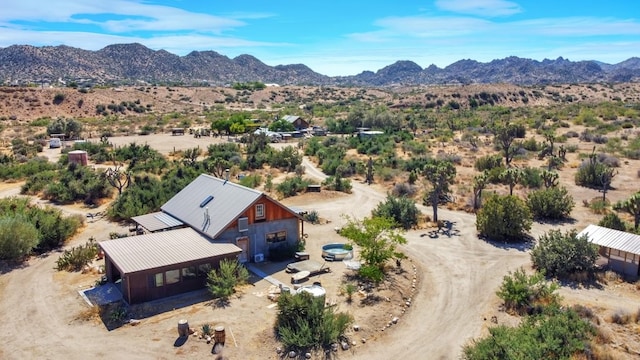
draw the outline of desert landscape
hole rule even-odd
[[[359,107],[365,114],[380,112],[398,121],[414,143],[426,146],[423,153],[402,146],[410,141],[397,140],[393,151],[399,162],[422,156],[457,156],[451,202],[439,206],[438,219],[450,225],[443,231],[432,220],[432,210],[422,202],[428,184],[419,182],[413,198],[421,214],[419,223],[403,233],[408,242],[399,248],[407,257],[399,267],[390,266],[388,277],[375,289],[376,301],[368,301],[364,293],[356,292],[350,302],[344,291],[345,279],[355,274],[341,262],[330,262],[331,272],[308,280],[321,282],[327,293],[327,302],[353,315],[357,328],[348,328],[349,348],[326,355],[342,359],[460,359],[464,346],[481,337],[497,324],[516,326],[522,318],[506,311],[496,293],[505,275],[520,268],[532,272],[531,243],[509,243],[479,238],[475,216],[470,204],[477,159],[497,153],[491,132],[452,126],[459,118],[485,125],[502,110],[511,121],[527,123],[527,138],[544,144],[546,130],[552,129],[560,144],[571,150],[557,171],[559,185],[567,188],[575,203],[568,219],[561,221],[534,221],[528,234],[534,240],[550,230],[579,230],[599,222],[611,207],[595,212],[592,203],[603,196],[600,190],[576,185],[574,180],[581,163],[593,152],[617,158],[616,172],[606,196],[611,205],[637,192],[640,160],[623,154],[639,135],[640,88],[637,83],[616,84],[573,84],[524,87],[513,85],[430,86],[389,88],[281,87],[252,91],[218,88],[147,86],[91,89],[85,92],[67,88],[0,88],[0,145],[2,153],[10,156],[15,138],[34,144],[47,139],[46,127],[56,118],[74,119],[83,124],[83,140],[98,144],[103,136],[114,149],[133,143],[147,145],[175,163],[190,149],[204,149],[213,144],[239,143],[242,134],[197,137],[188,133],[188,129],[211,129],[211,124],[235,113],[246,113],[261,124],[269,124],[277,116],[295,114],[309,119],[311,125],[325,127],[341,120],[348,121]],[[275,291],[272,283],[255,275],[239,290],[225,307],[216,306],[206,291],[132,307],[130,314],[134,321],[110,330],[96,307],[90,307],[77,292],[94,286],[100,278],[98,259],[88,271],[71,272],[54,270],[61,251],[84,243],[91,237],[105,241],[111,233],[127,233],[130,225],[93,214],[106,214],[116,194],[91,207],[78,202],[60,205],[36,195],[20,195],[26,179],[6,179],[0,186],[0,197],[28,196],[38,204],[55,206],[67,214],[86,218],[81,230],[59,250],[33,255],[20,264],[3,262],[0,275],[1,358],[84,359],[88,357],[140,359],[213,358],[212,345],[194,335],[183,344],[177,344],[177,322],[185,318],[197,333],[203,324],[222,325],[227,329],[227,341],[223,354],[228,359],[277,359],[287,357],[276,340],[273,327],[278,305],[268,295]],[[377,161],[372,185],[358,171],[349,176],[352,188],[350,193],[325,189],[286,197],[260,183],[258,187],[286,205],[319,213],[319,224],[305,223],[306,248],[312,258],[320,259],[322,244],[346,241],[335,231],[346,224],[345,215],[358,219],[367,217],[408,175],[377,154],[365,154],[350,147],[344,156],[355,163],[365,163],[370,156]],[[628,281],[604,271],[594,283],[562,282],[559,291],[564,306],[581,305],[592,309],[599,331],[595,341],[600,352],[616,359],[634,359],[640,355],[640,296],[636,279]],[[318,184],[327,178],[318,155],[303,155],[304,177]],[[546,168],[549,159],[532,151],[513,160],[516,167]],[[290,282],[283,263],[269,261],[255,265],[281,282]],[[268,165],[254,172],[278,184],[293,176],[293,171],[287,172]],[[313,138],[269,144],[279,151],[291,145],[303,153]],[[61,150],[44,147],[37,155],[56,163],[61,157]],[[609,142],[598,143],[567,133],[586,134],[598,130]],[[612,320],[617,313],[634,314],[636,319],[622,324]],[[486,191],[501,194],[510,192],[506,184],[491,184]],[[533,190],[519,183],[512,191],[523,198]],[[353,134],[328,135],[337,141],[349,141]],[[91,167],[99,171],[115,164],[91,162]],[[172,136],[171,128],[187,128],[185,136]],[[236,166],[232,170],[234,175],[251,173]],[[140,112],[126,108],[133,103],[146,109]],[[633,217],[619,213],[631,225]],[[321,358],[327,354],[319,352],[312,355]],[[410,130],[412,118],[418,127]]]

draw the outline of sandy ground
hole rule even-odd
[[[56,359],[117,358],[136,359],[213,358],[210,345],[191,337],[183,346],[174,346],[177,336],[176,325],[179,319],[187,319],[195,329],[205,323],[226,326],[228,343],[225,355],[232,359],[276,359],[275,344],[271,339],[276,307],[267,297],[271,284],[263,280],[255,280],[224,308],[216,307],[209,302],[198,298],[148,305],[148,312],[157,314],[145,318],[136,326],[126,325],[109,332],[98,318],[85,316],[90,310],[77,293],[79,289],[91,287],[99,275],[59,272],[53,269],[58,252],[30,259],[23,267],[4,269],[0,277],[0,359],[41,358]],[[417,288],[410,307],[397,325],[383,332],[367,328],[369,341],[339,355],[343,359],[458,359],[463,346],[472,339],[482,335],[490,323],[487,319],[498,313],[495,292],[506,273],[530,264],[529,253],[523,248],[488,243],[477,238],[474,215],[440,209],[439,217],[454,224],[449,234],[436,234],[428,229],[406,232],[407,244],[402,248],[419,270]],[[320,245],[340,239],[333,229],[345,223],[344,215],[364,217],[386,196],[386,190],[379,186],[354,182],[352,195],[335,194],[307,195],[286,199],[285,204],[316,211],[330,223],[319,225],[305,224],[305,232],[309,234],[307,248],[313,257],[319,257]],[[615,306],[635,310],[640,307],[640,297],[607,293],[597,289],[563,289],[563,295],[570,299],[601,303],[615,300]],[[164,153],[200,145],[204,147],[211,142],[223,139],[183,137],[164,134],[134,139],[140,143],[145,142]],[[98,218],[88,221],[83,231],[70,242],[69,246],[81,244],[92,235],[100,240],[107,238],[109,232],[127,232],[126,227]],[[339,309],[343,311],[364,311],[346,306],[339,292],[339,281],[345,265],[332,262],[332,273],[319,278],[327,289],[327,298],[339,300]],[[18,193],[19,183],[0,186],[0,196],[12,196]],[[65,206],[63,210],[69,213],[94,213],[105,209],[87,209],[80,206]],[[305,159],[307,175],[320,179],[324,176]],[[554,226],[534,224],[532,235],[536,237]],[[127,144],[134,138],[110,138],[114,144]],[[288,276],[281,272],[273,275],[285,282]],[[431,214],[431,210],[422,207],[423,214]]]

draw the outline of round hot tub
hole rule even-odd
[[[351,247],[343,243],[331,243],[322,246],[322,257],[326,260],[338,260],[336,261],[347,259],[351,259],[353,256],[353,251]]]

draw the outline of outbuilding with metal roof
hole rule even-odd
[[[208,272],[213,268],[217,268],[221,259],[236,259],[242,251],[238,246],[230,243],[216,243],[191,228],[184,228],[171,231],[160,232],[103,241],[99,244],[105,256],[105,271],[108,279],[119,284],[124,299],[130,304],[143,302],[202,288],[205,286]]]
[[[630,233],[599,226],[591,224],[578,234],[579,238],[585,234],[590,242],[599,246],[599,251],[600,255],[608,259],[608,265],[612,270],[620,273],[629,278],[638,278],[640,275],[640,235]]]

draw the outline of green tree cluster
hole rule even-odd
[[[537,190],[528,194],[527,199],[527,204],[534,217],[546,219],[556,220],[565,218],[569,216],[575,204],[573,199],[566,188],[554,186],[544,189]]]
[[[85,204],[94,205],[101,199],[110,197],[112,190],[106,178],[104,171],[97,171],[87,167],[79,165],[75,163],[70,163],[67,167],[59,171],[56,181],[48,184],[44,190],[44,197],[54,202],[63,203],[69,203],[82,200]],[[31,182],[28,179],[27,183]]]
[[[569,359],[587,357],[589,347],[588,343],[596,331],[591,323],[579,316],[576,311],[556,306],[551,306],[544,309],[542,314],[527,316],[518,327],[510,327],[502,325],[489,328],[489,336],[476,341],[464,347],[464,358],[468,360],[478,360],[501,359],[510,360]]]
[[[571,230],[563,234],[560,230],[550,230],[539,238],[537,243],[531,252],[531,256],[534,267],[549,276],[561,278],[566,278],[573,274],[583,272],[591,275],[595,270],[595,266],[598,255],[598,249],[596,245],[590,243],[586,235],[578,237],[576,230]]]
[[[406,230],[411,228],[417,224],[421,213],[412,199],[402,196],[399,197],[389,194],[384,202],[379,203],[376,208],[372,212],[372,217],[378,217],[392,219],[394,223]]]
[[[64,217],[61,211],[52,207],[41,207],[31,204],[27,198],[6,198],[0,200],[0,247],[0,259],[13,260],[19,260],[33,251],[44,251],[56,248],[62,245],[67,239],[73,235],[82,224],[82,218],[76,217]]]
[[[73,119],[69,119],[61,117],[57,119],[51,123],[47,126],[47,135],[56,134],[64,134],[66,139],[73,139],[78,138],[81,136],[83,128],[82,124],[78,121]]]
[[[521,241],[530,229],[532,224],[532,217],[531,212],[525,202],[517,196],[509,195],[504,196],[498,195],[493,195],[488,198],[482,208],[478,211],[476,219],[476,225],[477,229],[481,235],[493,240],[512,242]]]

